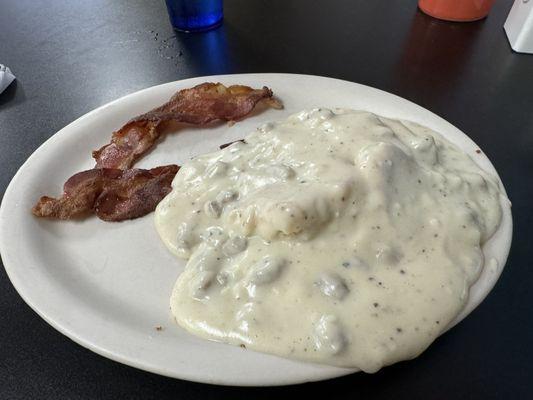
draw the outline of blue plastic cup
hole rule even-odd
[[[221,25],[223,18],[223,0],[166,0],[166,3],[171,24],[175,30],[186,32],[198,32],[213,29]]]

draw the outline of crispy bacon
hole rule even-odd
[[[87,170],[74,175],[65,182],[63,195],[57,199],[45,196],[41,197],[37,204],[31,209],[35,216],[59,219],[68,219],[79,218],[94,212],[100,219],[108,221],[120,221],[139,217],[147,214],[154,210],[159,201],[171,191],[171,182],[180,167],[176,165],[168,165],[147,170],[143,169],[133,169],[125,170],[105,168]]]
[[[96,161],[96,168],[111,168],[126,169],[132,166],[135,161],[150,149],[164,131],[166,122],[177,122],[202,125],[218,120],[233,121],[240,119],[250,113],[259,101],[264,100],[272,107],[280,108],[281,104],[272,97],[272,92],[269,88],[253,89],[247,86],[235,85],[227,87],[219,83],[203,83],[192,88],[179,91],[165,104],[131,120],[120,129],[114,132],[110,143],[92,153]]]
[[[245,86],[237,85],[226,87],[219,83],[205,83],[178,92],[165,104],[131,120],[119,130],[114,132],[110,143],[93,152],[96,163],[95,169],[84,171],[74,175],[65,182],[63,195],[58,198],[43,196],[31,210],[35,216],[59,219],[68,219],[79,218],[92,213],[107,221],[119,221],[140,217],[152,211],[163,197],[170,192],[172,180],[179,169],[178,165],[169,165],[148,170],[138,169],[130,169],[136,160],[149,150],[172,123],[186,123],[200,125],[219,120],[232,122],[247,116],[262,99],[272,108],[282,108],[281,104],[272,97],[272,92],[269,88],[255,89]]]

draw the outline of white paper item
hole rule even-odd
[[[515,0],[504,26],[505,31],[508,37],[511,46],[514,51],[524,53],[533,53],[533,0]]]
[[[1,64],[0,65],[0,93],[1,93],[10,85],[12,81],[14,81],[15,77],[9,68]]]

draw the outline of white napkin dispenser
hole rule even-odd
[[[511,46],[514,51],[524,53],[533,53],[533,0],[515,0],[504,25],[504,28]]]

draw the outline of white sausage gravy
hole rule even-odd
[[[155,223],[162,240],[175,255],[189,260],[183,273],[179,276],[171,297],[171,309],[178,323],[192,334],[290,358],[375,372],[383,366],[419,355],[463,308],[471,285],[477,280],[484,263],[481,247],[496,230],[501,220],[499,181],[482,171],[468,155],[429,129],[411,122],[388,119],[365,111],[316,109],[300,112],[281,122],[267,123],[241,141],[210,154],[199,156],[183,166],[174,179],[172,192],[156,207]]]

